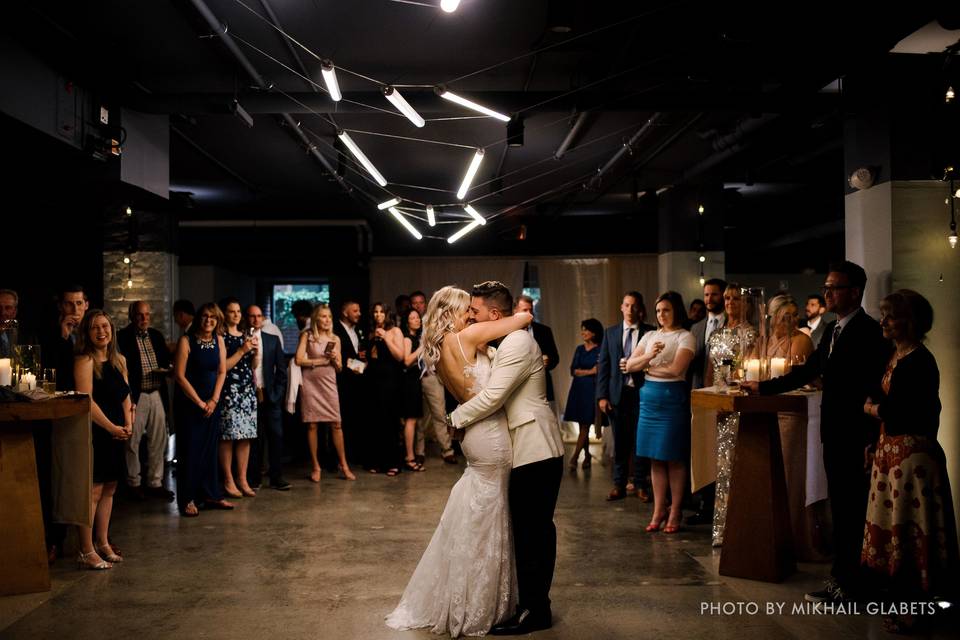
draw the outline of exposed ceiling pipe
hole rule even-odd
[[[310,78],[310,74],[296,49],[291,42],[289,38],[281,37],[280,39],[287,48],[291,56],[304,76]],[[284,32],[277,16],[268,0],[260,0],[260,3],[264,10],[270,22],[279,30]],[[320,93],[318,88],[314,84],[305,82],[313,92]]]
[[[215,15],[208,7],[203,0],[190,0],[192,4],[209,25],[216,33],[240,66],[244,69],[258,87],[265,91],[269,91],[271,87],[259,73],[228,32],[226,25],[220,23]],[[317,150],[316,145],[311,142],[300,128],[298,123],[286,112],[278,111],[288,125],[306,146],[310,154],[317,159],[326,170],[349,194],[352,190],[342,177],[338,175],[331,163]]]
[[[764,114],[760,117],[752,119],[739,123],[733,133],[723,136],[718,136],[713,145],[718,152],[698,163],[689,169],[683,172],[681,179],[677,183],[689,181],[747,148],[744,139],[778,117],[777,114]]]
[[[596,175],[590,181],[591,186],[596,186],[600,181],[604,174],[608,173],[626,154],[633,152],[633,147],[652,127],[656,125],[661,116],[659,112],[652,115],[641,127],[638,131],[634,133],[598,171]]]
[[[252,193],[259,190],[254,184],[207,151],[189,136],[175,126],[171,125],[170,130],[181,138],[186,143],[208,160],[216,165],[239,182],[248,188]]]
[[[573,124],[563,140],[555,152],[554,159],[561,160],[576,138],[580,130],[584,125],[588,116],[588,112],[580,112],[577,116]]]

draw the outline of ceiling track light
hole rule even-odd
[[[410,120],[416,127],[421,128],[425,126],[425,121],[421,115],[415,110],[412,107],[394,87],[388,86],[384,86],[383,91],[384,95],[387,99],[399,112]]]
[[[451,13],[455,12],[460,4],[460,0],[441,0],[440,7],[444,12]]]
[[[474,220],[476,222],[481,225],[486,225],[486,219],[481,215],[471,206],[472,205],[467,204],[462,207]]]
[[[462,97],[449,91],[443,86],[436,86],[435,91],[440,97],[482,114],[495,118],[504,122],[508,122],[512,119],[504,114],[493,110]]]
[[[321,74],[326,86],[332,100],[339,101],[343,98],[340,90],[335,70],[335,66],[331,60],[327,59],[321,62]]]
[[[422,239],[422,235],[409,221],[401,212],[394,207],[390,207],[389,211],[399,223],[407,229],[407,230],[415,239],[420,240]]]
[[[377,205],[378,210],[384,210],[397,205],[402,201],[398,198],[393,198],[389,200],[381,203]]]
[[[458,200],[463,200],[475,177],[484,156],[484,151],[482,148],[478,148],[468,167],[457,193]]]
[[[476,220],[473,220],[448,238],[448,243],[453,244],[468,233],[476,228],[482,224]]]
[[[434,209],[433,205],[427,205],[426,210],[427,217],[429,226],[433,228],[436,224],[436,221]]]
[[[387,181],[360,149],[346,131],[339,130],[337,134],[338,137],[364,168],[374,179],[381,187],[387,186]]]

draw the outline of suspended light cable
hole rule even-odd
[[[361,164],[364,168],[374,179],[381,187],[386,186],[387,182],[386,180],[355,143],[347,132],[341,130],[337,135],[344,144]]]
[[[410,120],[416,127],[421,128],[425,125],[425,121],[421,115],[414,109],[394,87],[387,86],[383,88],[383,92],[388,101],[396,107],[398,111]]]
[[[510,122],[510,117],[502,113],[498,112],[460,96],[449,91],[444,86],[437,86],[435,91],[440,97],[475,111],[505,122]]]
[[[403,214],[394,207],[390,207],[389,211],[402,226],[404,226],[411,235],[418,240],[422,240],[422,235],[406,218]]]
[[[478,148],[475,153],[465,174],[462,182],[457,192],[457,200],[463,200],[472,183],[482,161],[484,156],[484,152],[483,149]]]

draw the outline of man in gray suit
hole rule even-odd
[[[706,281],[704,285],[704,300],[707,311],[706,317],[692,326],[690,330],[696,341],[696,349],[694,358],[688,370],[688,375],[693,389],[703,388],[707,382],[709,362],[709,340],[712,334],[726,325],[727,318],[724,309],[723,293],[728,285],[723,279],[713,278]],[[715,498],[715,483],[711,483],[698,491],[692,497],[698,511],[687,518],[686,523],[690,525],[712,523]]]
[[[836,314],[827,311],[825,299],[821,294],[815,293],[808,295],[805,307],[806,314],[806,318],[799,328],[810,337],[813,343],[815,350],[825,332],[825,327],[836,319]]]

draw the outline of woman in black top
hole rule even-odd
[[[371,308],[370,344],[367,369],[364,374],[369,390],[370,411],[369,456],[366,467],[372,473],[385,472],[387,476],[396,476],[400,470],[401,450],[400,445],[401,425],[401,389],[403,366],[403,336],[399,327],[394,326],[391,310],[381,303],[374,303]]]
[[[94,510],[94,527],[79,526],[80,550],[78,566],[87,569],[107,569],[122,559],[109,544],[108,535],[114,494],[119,480],[124,474],[124,443],[132,434],[133,415],[127,376],[126,361],[117,348],[115,327],[109,316],[101,310],[88,311],[81,323],[77,343],[77,355],[74,367],[76,391],[91,395],[91,406],[93,457],[92,505]]]
[[[405,468],[412,471],[423,471],[423,465],[417,462],[414,449],[417,420],[423,416],[423,400],[421,382],[421,372],[418,360],[421,353],[422,318],[416,309],[410,309],[402,320],[402,328],[404,351],[402,363],[404,367],[401,388],[401,418],[404,422]]]
[[[894,602],[930,602],[934,596],[945,596],[959,569],[956,529],[944,453],[937,439],[941,406],[939,396],[939,372],[934,357],[921,342],[932,326],[933,311],[929,302],[914,290],[900,290],[884,298],[881,307],[881,325],[885,337],[892,340],[896,348],[877,391],[864,405],[864,412],[882,421],[870,477],[870,490],[861,559],[861,563],[873,572]],[[910,630],[920,618],[909,615],[892,615],[884,621],[889,630],[899,632]]]

